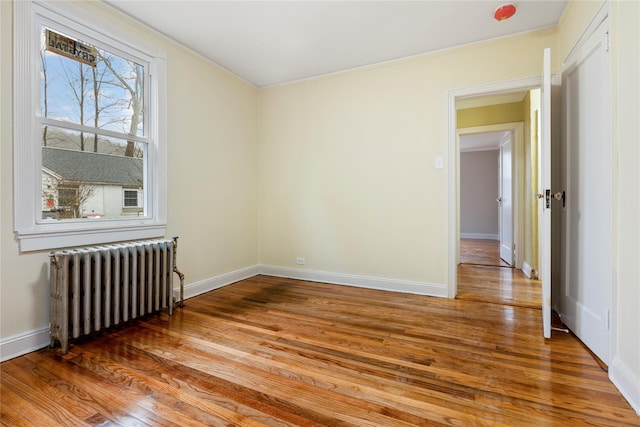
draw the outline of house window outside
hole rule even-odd
[[[139,194],[138,190],[126,190],[126,188],[123,192],[123,207],[128,208],[135,208],[140,207],[139,198]]]
[[[164,236],[166,212],[166,148],[162,116],[164,112],[164,53],[153,46],[117,31],[122,39],[115,39],[105,32],[114,33],[112,25],[102,21],[82,3],[67,4],[62,11],[54,1],[15,2],[14,107],[16,122],[14,145],[17,162],[14,168],[15,202],[14,222],[21,250],[53,249],[57,247]],[[136,208],[135,222],[122,206]],[[40,183],[32,179],[40,175]]]

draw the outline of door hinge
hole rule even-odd
[[[607,310],[606,319],[606,330],[610,330],[611,324],[611,313],[610,309]]]
[[[610,31],[606,31],[604,35],[603,47],[605,52],[609,52],[610,48]]]

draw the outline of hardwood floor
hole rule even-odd
[[[262,276],[258,276],[188,300],[173,316],[152,316],[127,328],[74,342],[67,355],[61,356],[58,348],[38,351],[1,363],[1,423],[5,426],[108,426],[112,425],[227,426],[404,426],[413,425],[438,426],[550,426],[611,426],[640,425],[640,420],[580,343],[569,334],[557,334],[548,342],[541,337],[540,310],[526,307],[428,297]]]
[[[500,246],[498,241],[486,239],[460,239],[460,263],[467,264],[510,267],[510,265],[500,258]]]
[[[537,280],[528,279],[519,269],[512,268],[499,257],[499,242],[495,240],[477,239],[460,239],[460,263],[458,267],[458,293],[457,298],[472,301],[476,301],[535,308],[541,308],[541,283]]]
[[[467,264],[459,264],[458,269],[458,293],[457,298],[472,301],[536,308],[541,309],[541,281],[526,278],[520,269]]]

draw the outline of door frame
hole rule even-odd
[[[460,248],[460,208],[459,204],[460,184],[459,131],[457,127],[457,120],[456,101],[467,98],[496,95],[528,90],[539,88],[542,82],[541,76],[487,84],[459,89],[448,90],[448,205],[448,240],[449,244],[448,265],[448,298],[455,298],[457,294],[457,270]],[[523,255],[523,251],[518,249],[517,258]],[[520,248],[520,242],[518,238],[517,247]],[[462,128],[461,131],[473,128]],[[514,151],[514,158],[518,155]],[[522,130],[519,135],[522,139]]]
[[[520,154],[524,148],[524,122],[513,122],[491,125],[486,125],[473,127],[461,128],[456,129],[456,139],[457,151],[456,155],[459,160],[459,142],[461,136],[483,133],[504,132],[508,131],[512,132],[512,174],[516,178],[515,182],[520,183],[519,178],[524,178],[524,162],[522,158],[518,159],[516,156]],[[524,233],[520,225],[520,220],[519,215],[523,214],[523,206],[519,205],[524,201],[522,196],[524,189],[517,185],[512,188],[512,193],[513,201],[512,206],[513,232],[513,239],[516,246],[516,251],[513,258],[512,267],[521,269],[524,261],[524,251],[522,250],[524,243]],[[456,266],[459,262],[459,213],[458,215],[458,238],[456,254]],[[457,185],[457,205],[459,210],[459,184]],[[459,170],[458,172],[458,183],[459,183]]]

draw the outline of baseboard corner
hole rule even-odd
[[[0,361],[4,362],[4,361],[47,347],[50,343],[50,326],[44,327],[13,336],[0,340]]]
[[[261,269],[259,265],[253,265],[206,279],[185,286],[184,291],[184,298],[188,299],[196,296],[231,284],[257,275],[261,273]],[[174,294],[178,291],[174,287]]]
[[[619,359],[614,357],[613,360],[609,366],[609,377],[612,382],[640,417],[640,378],[636,377],[626,365]]]

